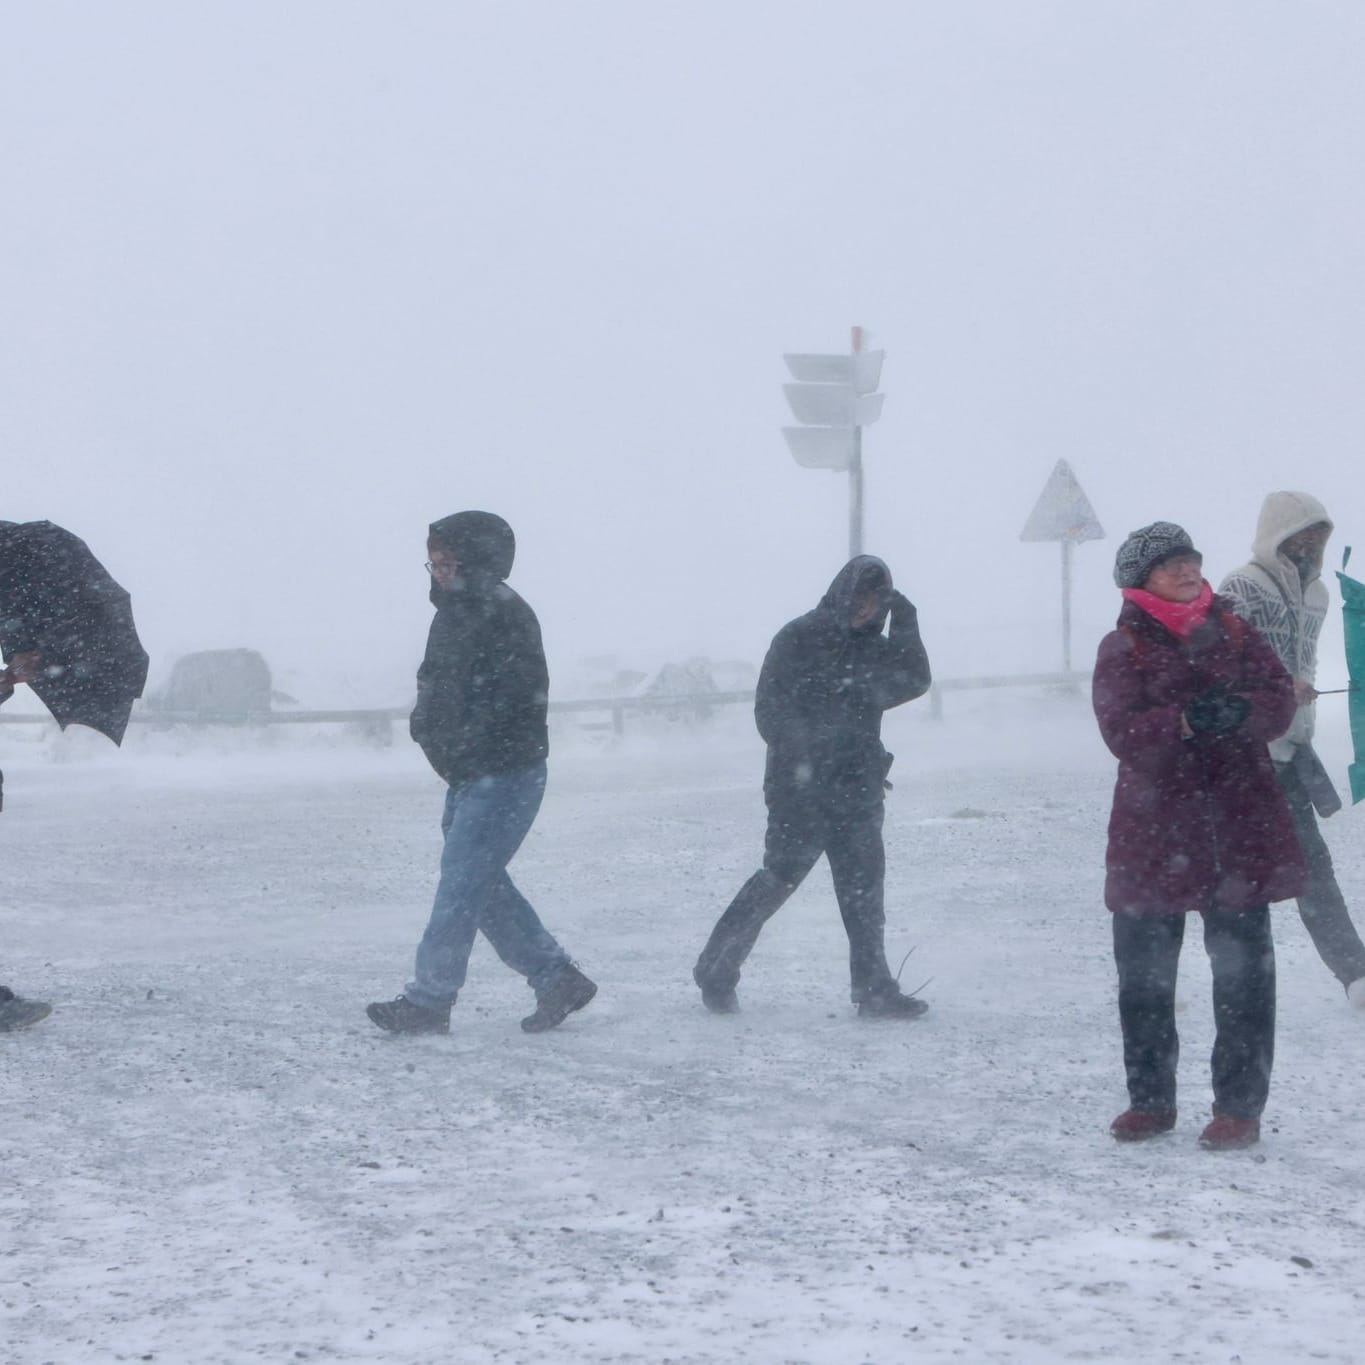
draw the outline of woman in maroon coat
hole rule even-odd
[[[1212,968],[1216,1038],[1212,1054],[1213,1118],[1199,1139],[1206,1148],[1241,1147],[1257,1142],[1274,1052],[1275,972],[1268,903],[1298,895],[1304,865],[1291,820],[1265,746],[1287,728],[1295,711],[1294,685],[1269,645],[1201,578],[1202,559],[1182,527],[1160,521],[1133,533],[1119,550],[1114,576],[1125,597],[1116,628],[1101,643],[1093,680],[1093,702],[1104,741],[1120,762],[1109,829],[1105,898],[1111,917],[1130,1107],[1110,1127],[1119,1140],[1140,1140],[1168,1131],[1175,1125],[1178,1042],[1174,1013],[1176,972],[1187,913],[1199,911]]]

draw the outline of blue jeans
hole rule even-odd
[[[529,830],[540,807],[547,779],[544,762],[517,772],[484,776],[448,789],[442,822],[444,841],[439,881],[429,922],[417,951],[414,977],[403,992],[415,1004],[429,1008],[450,1005],[463,985],[476,931],[482,931],[501,959],[538,991],[546,987],[570,960],[511,880],[506,869]]]

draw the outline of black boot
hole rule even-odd
[[[857,1006],[859,1016],[863,1018],[908,1020],[918,1018],[927,1012],[929,1004],[913,995],[905,995],[894,984],[891,988],[870,993],[864,996]]]
[[[450,1005],[431,1008],[417,1005],[401,994],[391,1001],[375,1002],[367,1006],[366,1013],[375,1024],[386,1031],[397,1033],[449,1033]]]
[[[735,987],[722,988],[712,985],[702,976],[700,968],[694,968],[694,980],[700,989],[704,1006],[711,1012],[717,1014],[734,1014],[739,1012],[740,1008]]]
[[[597,986],[572,963],[566,965],[545,989],[537,992],[537,1006],[535,1012],[521,1020],[521,1028],[527,1033],[538,1033],[554,1028],[570,1014],[585,1007],[597,993]]]

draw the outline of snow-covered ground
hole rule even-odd
[[[1209,1155],[1194,1140],[1208,1113],[1209,973],[1196,935],[1183,958],[1181,1122],[1169,1139],[1118,1147],[1105,1129],[1124,1102],[1100,864],[1111,773],[1083,698],[951,698],[939,725],[921,704],[888,718],[888,743],[899,753],[888,810],[890,950],[933,1007],[917,1024],[859,1022],[848,1005],[842,934],[823,865],[765,932],[741,986],[742,1015],[716,1019],[702,1011],[689,970],[714,917],[756,862],[761,840],[760,750],[739,707],[704,732],[635,730],[622,744],[558,734],[547,804],[513,871],[552,928],[602,986],[596,1003],[547,1036],[519,1032],[531,995],[480,944],[450,1038],[389,1039],[368,1024],[363,1004],[400,990],[427,907],[437,853],[440,788],[409,744],[371,751],[319,733],[278,735],[262,750],[238,735],[193,740],[134,733],[125,751],[0,728],[7,774],[0,977],[56,1006],[38,1029],[0,1039],[0,1357],[9,1362],[672,1362],[1260,1362],[1365,1360],[1365,1014],[1349,1011],[1290,907],[1279,909],[1280,1049],[1262,1146]],[[1326,825],[1348,894],[1365,918],[1365,806]]]

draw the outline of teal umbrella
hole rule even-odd
[[[1338,578],[1342,595],[1345,648],[1350,681],[1349,711],[1355,761],[1350,765],[1349,778],[1353,803],[1365,799],[1365,584],[1338,571]],[[1349,562],[1350,550],[1347,546],[1343,558],[1343,571]]]

